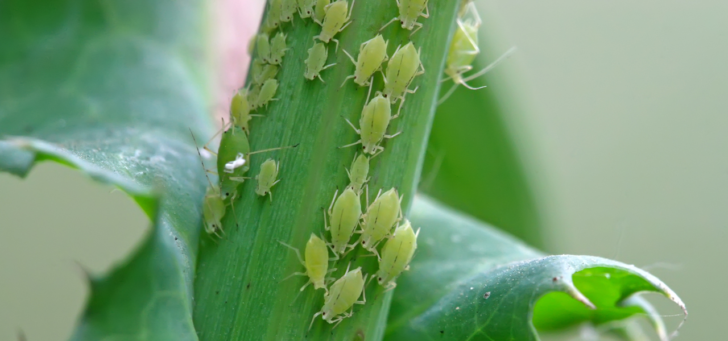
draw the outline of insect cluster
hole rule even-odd
[[[389,123],[400,116],[407,95],[417,92],[412,86],[416,77],[425,73],[420,51],[412,41],[399,45],[390,56],[387,52],[390,42],[380,33],[390,24],[398,21],[402,29],[410,31],[409,38],[424,25],[416,20],[429,17],[428,0],[397,0],[398,15],[380,28],[378,34],[360,44],[357,57],[343,50],[354,65],[354,72],[339,86],[344,87],[350,79],[358,87],[369,87],[358,124],[345,120],[356,132],[360,139],[339,148],[361,145],[361,153],[357,153],[347,171],[349,184],[334,193],[328,208],[323,210],[324,222],[322,235],[311,234],[302,254],[295,246],[279,242],[294,251],[305,271],[291,274],[305,276],[309,279],[300,291],[312,284],[314,290],[323,289],[323,307],[312,317],[311,326],[318,316],[332,325],[352,316],[354,304],[366,304],[365,287],[373,278],[388,291],[396,287],[396,279],[407,269],[417,247],[418,234],[404,216],[401,207],[402,197],[395,188],[380,189],[371,203],[369,195],[370,160],[386,150],[382,142],[401,133],[388,134]],[[279,84],[276,78],[286,53],[286,35],[281,29],[283,23],[293,23],[296,12],[303,20],[310,18],[322,28],[305,58],[304,79],[311,80],[317,78],[325,83],[320,73],[335,64],[327,64],[330,41],[335,43],[334,51],[338,51],[339,41],[334,37],[350,25],[355,1],[339,0],[269,0],[267,14],[260,33],[253,40],[250,49],[256,52],[251,66],[249,84],[235,93],[231,103],[230,121],[217,135],[222,134],[217,157],[218,185],[210,182],[204,201],[203,212],[206,232],[218,235],[222,230],[221,219],[239,194],[238,188],[248,177],[250,155],[289,147],[282,147],[251,152],[249,142],[251,118],[258,115],[251,114],[275,99]],[[458,27],[449,50],[445,72],[454,82],[472,88],[466,83],[475,76],[463,77],[479,52],[477,45],[477,31],[481,21],[471,1],[463,0],[458,19]],[[367,254],[377,257],[378,270],[367,275],[360,266],[352,270],[348,264],[345,273],[338,278],[329,277],[336,269],[330,267],[330,261],[339,261],[358,246]],[[280,163],[270,158],[261,164],[255,194],[272,197],[271,188],[278,183]],[[397,113],[392,114],[392,106],[398,103]],[[381,82],[374,80],[378,71],[381,75]],[[375,84],[381,85],[371,97]],[[209,142],[203,147],[211,152]],[[362,195],[366,204],[362,209]]]

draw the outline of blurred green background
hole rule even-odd
[[[669,284],[687,303],[692,316],[680,333],[680,340],[717,340],[724,334],[720,324],[728,315],[721,292],[728,284],[725,261],[728,256],[728,214],[728,64],[728,2],[719,0],[687,1],[670,0],[614,1],[555,0],[549,1],[487,0],[481,8],[488,11],[486,25],[502,41],[487,44],[503,48],[483,52],[491,60],[514,44],[519,51],[492,76],[508,77],[507,89],[494,89],[495,83],[478,93],[485,97],[507,92],[517,109],[502,122],[515,138],[518,152],[535,191],[535,201],[544,229],[542,238],[548,252],[598,255],[646,268]],[[102,272],[129,253],[147,230],[148,220],[127,196],[87,180],[82,174],[55,164],[40,164],[25,181],[0,173],[0,333],[0,340],[13,340],[21,328],[31,341],[66,339],[82,307],[86,293],[82,267],[92,272]],[[664,314],[678,314],[677,309],[660,299],[654,300]],[[674,326],[682,317],[666,317],[668,324]]]

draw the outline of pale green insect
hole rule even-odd
[[[256,84],[254,83],[248,92],[248,99],[251,110],[256,110],[258,107],[258,98],[260,94],[262,86],[262,84]]]
[[[315,12],[314,13],[314,18],[313,18],[315,22],[320,23],[324,20],[326,12],[326,7],[330,4],[330,0],[316,0]]]
[[[353,78],[355,83],[361,86],[368,86],[374,73],[380,69],[383,62],[388,60],[388,57],[386,53],[388,42],[384,40],[381,34],[380,34],[360,45],[360,52],[356,61],[345,49],[344,52],[356,66],[354,74],[347,77],[342,84],[342,88],[346,81]]]
[[[328,293],[328,289],[326,286],[326,275],[337,269],[328,269],[329,256],[326,244],[321,238],[312,233],[306,245],[305,252],[305,261],[301,256],[300,251],[296,248],[279,241],[283,245],[293,250],[296,254],[299,260],[306,270],[305,272],[296,272],[286,278],[297,275],[307,276],[309,280],[305,285],[300,288],[302,292],[309,284],[313,284],[314,290],[323,289]]]
[[[302,19],[307,18],[314,16],[314,6],[316,5],[317,1],[318,0],[297,0],[298,10],[299,14]]]
[[[351,188],[346,188],[337,198],[338,190],[335,193],[331,204],[328,210],[329,220],[326,220],[326,215],[324,212],[325,229],[331,233],[331,243],[333,254],[345,254],[347,249],[353,249],[354,245],[348,245],[349,241],[359,223],[359,219],[362,213],[360,196]]]
[[[275,78],[278,72],[279,68],[277,65],[269,64],[264,63],[261,59],[257,58],[253,60],[253,63],[251,69],[252,78],[253,84],[258,85],[262,85],[266,80]]]
[[[313,47],[308,50],[308,57],[305,61],[306,69],[303,76],[307,79],[312,80],[317,77],[324,83],[326,82],[321,78],[320,73],[321,71],[337,64],[335,63],[324,66],[325,62],[328,57],[327,49],[324,44],[319,42],[320,43],[315,43]]]
[[[286,35],[279,31],[271,40],[271,44],[270,61],[271,64],[279,65],[282,61],[285,53],[288,49],[286,46]]]
[[[263,84],[260,91],[255,100],[255,107],[258,108],[263,106],[267,106],[268,102],[277,100],[276,98],[272,98],[275,96],[278,86],[278,81],[275,79],[267,79]]]
[[[249,122],[253,116],[263,116],[259,115],[250,114],[252,107],[249,97],[249,92],[247,88],[239,89],[231,100],[230,113],[231,119],[235,125],[241,128],[245,133],[249,133]]]
[[[404,102],[406,93],[414,93],[417,89],[412,90],[408,89],[415,77],[425,73],[425,69],[421,62],[419,53],[415,48],[411,41],[403,47],[400,45],[392,56],[387,65],[386,76],[383,74],[385,86],[384,85],[383,95],[388,98],[394,103],[398,100],[402,101],[398,110],[398,116]]]
[[[259,58],[265,63],[271,63],[271,48],[268,34],[262,33],[256,36],[256,46],[258,58]]]
[[[347,272],[332,284],[328,291],[324,296],[324,304],[321,310],[314,314],[309,330],[317,316],[321,315],[323,320],[331,324],[336,323],[337,325],[344,319],[353,316],[353,306],[356,304],[366,304],[365,285],[366,279],[368,275],[362,277],[362,271],[360,267],[350,272],[347,266]],[[363,295],[363,299],[358,301],[359,295]],[[350,308],[352,310],[347,313]]]
[[[256,177],[257,185],[255,193],[261,196],[269,195],[272,202],[272,195],[271,188],[280,181],[277,178],[279,171],[279,163],[269,158],[261,165],[260,173]]]
[[[357,193],[361,193],[361,190],[365,183],[369,180],[368,176],[369,168],[369,160],[365,154],[362,154],[358,156],[355,155],[354,159],[351,165],[350,169],[347,169],[347,173],[350,180],[350,187]]]
[[[394,225],[402,219],[401,200],[395,188],[393,188],[383,194],[380,191],[372,204],[367,209],[366,213],[362,215],[362,225],[361,236],[359,240],[363,248],[379,256],[376,248],[380,241],[386,237],[390,237]]]
[[[291,22],[297,10],[297,5],[296,0],[278,0],[281,7],[280,14],[280,21],[285,22]]]
[[[396,287],[396,279],[402,272],[409,269],[409,264],[417,247],[417,237],[419,233],[419,228],[416,234],[413,230],[409,221],[405,219],[403,224],[397,227],[392,238],[387,241],[382,250],[381,258],[379,261],[379,269],[376,275],[378,283],[390,290]]]
[[[282,0],[269,0],[269,9],[267,14],[266,21],[263,29],[267,32],[272,32],[280,26],[280,18],[282,14]]]
[[[338,33],[345,29],[350,23],[351,14],[355,1],[353,1],[350,9],[347,0],[338,0],[335,2],[331,3],[325,7],[325,14],[323,22],[324,23],[318,22],[322,27],[321,33],[313,38],[326,43],[333,41],[336,43],[336,52],[338,49],[339,41],[333,37]]]
[[[402,28],[412,31],[411,36],[424,25],[416,20],[421,16],[425,18],[429,18],[429,11],[427,6],[429,0],[397,0],[399,15],[383,26],[380,30],[381,31],[387,26],[395,21],[399,21]],[[418,27],[417,28],[413,30],[414,27]]]
[[[391,135],[387,135],[386,132],[391,119],[396,118],[391,115],[391,105],[389,99],[378,93],[363,109],[359,123],[360,129],[357,129],[347,118],[346,120],[353,129],[360,135],[360,139],[353,143],[339,147],[342,148],[353,146],[361,143],[365,154],[370,154],[375,155],[384,150],[380,144],[384,138],[392,138],[400,134],[401,132]]]
[[[226,206],[220,195],[220,188],[212,183],[207,175],[208,172],[204,165],[199,149],[197,147],[197,142],[191,130],[191,134],[203,169],[208,182],[208,185],[205,196],[203,200],[203,223],[206,233],[215,235],[220,237],[218,231],[224,233],[221,221],[226,211]]]

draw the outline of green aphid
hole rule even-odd
[[[320,23],[324,20],[326,12],[326,7],[330,4],[330,0],[316,0],[315,10],[314,14],[314,18],[313,18],[315,22]]]
[[[331,233],[331,245],[334,253],[344,255],[348,249],[352,249],[356,244],[349,244],[349,241],[359,223],[359,220],[362,213],[360,196],[351,188],[346,188],[337,198],[338,190],[335,194],[331,204],[328,210],[329,220],[326,219],[326,213],[324,213],[325,229]]]
[[[279,70],[279,66],[271,64],[265,64],[261,59],[257,58],[253,60],[251,69],[252,81],[253,85],[262,85],[266,80],[275,78]]]
[[[376,155],[385,149],[380,145],[384,138],[388,139],[397,136],[401,132],[391,135],[387,135],[386,132],[389,125],[390,121],[396,117],[391,115],[391,102],[379,92],[364,108],[359,123],[360,128],[358,130],[347,118],[346,120],[353,129],[360,135],[360,139],[353,143],[339,147],[343,148],[361,144],[364,154]]]
[[[381,70],[382,63],[388,59],[387,53],[386,53],[388,42],[385,42],[381,34],[380,34],[375,37],[365,42],[360,45],[360,52],[356,61],[346,50],[343,50],[346,55],[351,59],[355,66],[355,73],[347,77],[342,84],[342,88],[346,81],[353,78],[355,83],[361,86],[369,86],[373,75],[376,71]]]
[[[279,65],[282,61],[286,51],[288,49],[286,46],[286,35],[279,31],[271,40],[270,63],[275,65]]]
[[[355,156],[350,168],[351,169],[347,169],[347,173],[350,180],[350,186],[355,192],[360,194],[365,183],[369,180],[368,176],[369,168],[369,158],[364,154],[360,154],[362,155]]]
[[[297,0],[298,10],[299,14],[302,19],[309,18],[313,16],[314,16],[314,6],[316,5],[317,1],[318,0]]]
[[[390,290],[396,287],[396,278],[404,271],[409,270],[409,264],[417,247],[417,238],[419,230],[415,233],[412,228],[409,220],[404,220],[404,223],[395,230],[394,235],[385,244],[382,250],[381,258],[379,261],[379,269],[376,275],[378,283]]]
[[[397,0],[399,15],[383,26],[379,31],[381,31],[387,26],[394,22],[399,21],[402,28],[412,31],[410,35],[411,36],[424,25],[416,21],[420,17],[429,18],[429,11],[427,5],[429,0]],[[413,30],[416,26],[417,28]]]
[[[281,22],[292,22],[294,16],[297,11],[297,5],[296,0],[278,0],[281,7],[280,14],[280,18],[279,16]]]
[[[224,233],[221,221],[225,214],[226,210],[226,206],[220,195],[220,191],[219,187],[213,184],[207,175],[208,171],[205,167],[199,150],[197,147],[197,142],[192,131],[190,131],[203,169],[208,182],[208,185],[202,206],[203,212],[203,223],[206,233],[215,235],[220,237],[219,231],[220,232]]]
[[[256,46],[258,58],[264,62],[270,64],[271,62],[271,48],[268,34],[262,33],[256,36]]]
[[[323,22],[318,22],[322,27],[321,33],[313,38],[318,39],[323,42],[328,43],[333,40],[336,44],[336,52],[338,49],[339,40],[333,38],[336,34],[344,30],[351,22],[350,20],[351,16],[351,10],[354,6],[355,0],[352,3],[351,8],[348,7],[348,2],[345,0],[337,0],[336,2],[328,4],[325,8],[325,14]]]
[[[379,256],[376,247],[385,237],[390,237],[394,226],[402,219],[401,200],[395,188],[393,188],[383,194],[380,191],[372,204],[368,206],[367,211],[362,216],[362,224],[361,235],[359,242],[365,249]]]
[[[281,180],[277,180],[279,169],[279,163],[274,160],[269,158],[265,162],[261,164],[260,172],[256,177],[257,185],[255,193],[261,196],[269,195],[272,202],[272,195],[271,188]]]
[[[336,269],[328,270],[329,262],[329,257],[327,245],[321,238],[312,233],[305,247],[305,259],[301,257],[300,251],[296,248],[279,241],[283,245],[293,250],[296,254],[300,262],[305,268],[306,272],[295,272],[283,280],[298,275],[306,276],[310,279],[305,285],[300,288],[302,292],[309,284],[313,284],[314,290],[323,289],[328,293],[328,289],[326,286],[326,275]]]
[[[323,320],[331,324],[336,323],[337,325],[344,319],[353,316],[353,304],[366,304],[365,285],[368,275],[363,277],[361,267],[351,271],[347,270],[343,276],[332,284],[328,292],[324,294],[324,304],[321,310],[314,314],[309,330],[317,316],[321,315]],[[358,298],[363,295],[363,299],[359,302]],[[347,313],[350,308],[352,310]]]
[[[406,93],[414,93],[417,89],[412,90],[408,89],[415,77],[425,73],[425,69],[421,62],[419,53],[415,48],[411,41],[403,47],[399,46],[387,64],[386,77],[383,73],[385,83],[383,93],[385,97],[390,98],[392,103],[401,100],[400,106],[398,110],[398,115],[402,108]]]
[[[320,73],[321,71],[337,64],[335,63],[324,66],[325,63],[328,57],[328,51],[324,44],[319,42],[320,43],[315,43],[313,47],[308,50],[308,57],[305,61],[306,69],[303,76],[307,79],[312,80],[317,77],[324,83],[326,82],[321,78]]]
[[[269,9],[266,15],[266,20],[264,25],[264,31],[269,33],[280,27],[281,23],[280,18],[282,14],[282,0],[271,0],[267,3],[269,4]]]
[[[251,114],[252,106],[249,99],[249,92],[247,88],[242,89],[238,90],[231,101],[230,112],[231,119],[233,123],[244,131],[249,134],[249,122],[253,116],[262,116]]]
[[[268,102],[278,100],[274,97],[278,87],[278,81],[275,79],[268,79],[262,85],[259,92],[256,97],[255,107],[258,108],[263,106],[267,106]]]

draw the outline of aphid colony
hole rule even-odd
[[[369,86],[369,91],[357,127],[347,119],[348,124],[359,134],[359,140],[341,147],[362,146],[362,153],[356,155],[347,172],[350,183],[342,190],[336,190],[328,206],[323,213],[325,235],[312,234],[305,246],[303,258],[298,248],[279,242],[294,251],[305,271],[292,274],[309,277],[301,292],[311,283],[315,290],[324,289],[324,304],[320,311],[313,315],[311,326],[318,316],[329,323],[338,323],[353,314],[353,305],[366,303],[365,288],[371,274],[364,274],[362,267],[351,270],[348,264],[345,273],[338,279],[326,277],[336,269],[329,269],[329,262],[342,259],[358,245],[378,259],[378,271],[370,277],[388,290],[393,289],[400,274],[407,269],[417,247],[417,233],[403,216],[401,205],[402,198],[395,188],[378,192],[373,202],[369,203],[369,160],[384,151],[383,140],[395,137],[400,133],[387,134],[390,121],[399,116],[407,94],[416,92],[410,87],[415,78],[425,72],[418,49],[411,42],[398,46],[391,56],[387,55],[388,43],[380,33],[361,44],[356,58],[343,50],[354,65],[354,73],[345,79],[342,88],[350,78],[358,87]],[[320,33],[314,37],[314,44],[306,53],[304,77],[309,80],[316,78],[324,82],[320,72],[337,64],[326,64],[329,50],[325,45],[333,40],[337,52],[339,41],[334,37],[350,24],[354,0],[349,7],[347,0],[338,0],[331,3],[327,0],[297,0],[300,18],[310,18],[322,27]],[[416,22],[419,16],[427,17],[427,0],[399,0],[398,6],[402,27],[413,33],[423,25]],[[383,88],[370,99],[376,71],[382,74]],[[275,16],[268,18],[269,27],[274,27],[276,22]],[[393,115],[391,106],[400,101],[397,113]],[[362,196],[366,189],[366,206],[362,209]],[[333,255],[330,259],[329,249]]]

